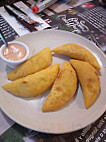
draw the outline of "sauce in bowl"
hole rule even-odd
[[[25,43],[18,41],[13,41],[8,43],[9,47],[9,48],[5,46],[5,44],[1,46],[0,51],[0,57],[6,64],[8,66],[13,69],[14,69],[22,63],[27,60],[27,59],[29,55],[29,48]]]
[[[2,53],[3,57],[7,59],[8,60],[12,61],[16,61],[21,59],[25,57],[26,53],[26,52],[25,48],[18,44],[12,43],[10,43],[9,46],[9,48],[5,47]]]

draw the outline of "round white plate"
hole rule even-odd
[[[36,98],[23,98],[17,97],[3,90],[2,86],[11,81],[8,81],[6,76],[8,72],[10,70],[0,58],[0,105],[2,110],[12,119],[16,122],[28,128],[39,131],[49,133],[57,133],[55,134],[70,132],[80,129],[90,124],[99,118],[103,113],[106,109],[106,58],[102,52],[93,43],[86,39],[82,37],[67,31],[45,30],[47,31],[44,31],[34,32],[21,37],[16,40],[18,40],[23,42],[29,46],[30,52],[30,56],[31,56],[44,48],[49,47],[52,49],[66,43],[74,43],[79,44],[90,50],[96,57],[101,67],[100,74],[101,89],[100,94],[94,105],[87,110],[85,107],[83,99],[83,95],[80,86],[79,87],[77,92],[74,97],[69,103],[59,110],[53,112],[49,112],[45,113],[41,111],[43,104],[47,97],[49,93],[49,91]],[[64,57],[63,55],[59,55],[55,54],[54,56],[53,54],[53,60],[52,64],[54,64],[59,63],[61,67],[64,60],[68,62],[69,57]]]

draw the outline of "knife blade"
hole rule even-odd
[[[12,16],[16,18],[17,22],[18,21],[31,32],[36,31],[38,30],[32,25],[28,23],[23,19],[20,17],[6,6],[5,4],[4,6],[5,10]]]

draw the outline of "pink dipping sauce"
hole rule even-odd
[[[5,57],[7,60],[14,61],[19,60],[25,57],[26,53],[26,52],[25,48],[18,44],[17,44],[11,43],[13,44],[9,44],[9,48],[6,47],[3,52],[4,59]]]

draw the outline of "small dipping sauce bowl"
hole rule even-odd
[[[29,53],[29,49],[27,45],[21,42],[17,41],[12,41],[14,42],[10,42],[8,43],[9,47],[9,48],[4,45],[1,46],[0,51],[0,56],[2,60],[6,62],[6,63],[10,68],[14,69],[19,65],[25,61],[28,57]]]

